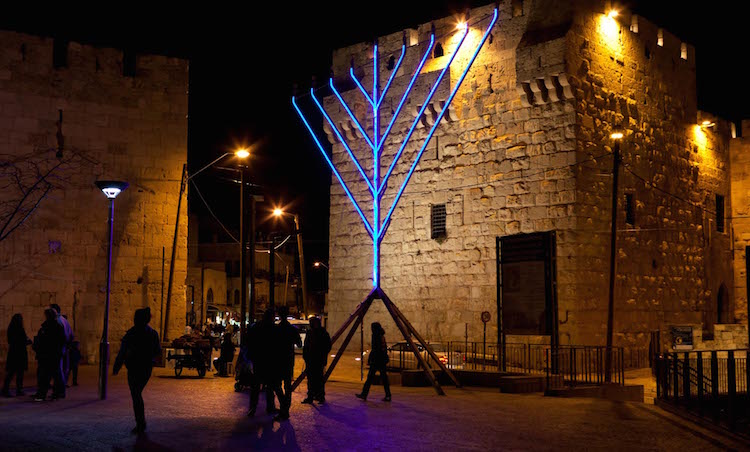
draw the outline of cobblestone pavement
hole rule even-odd
[[[291,421],[278,424],[264,413],[262,399],[256,417],[247,418],[248,394],[233,392],[233,378],[206,377],[198,380],[194,370],[186,369],[179,380],[167,369],[156,369],[144,394],[148,427],[148,433],[139,437],[129,434],[134,425],[131,403],[124,373],[111,378],[108,399],[100,402],[96,395],[96,367],[82,367],[81,386],[69,389],[67,399],[51,402],[33,402],[29,396],[0,400],[0,449],[5,450],[293,450],[678,450],[742,450],[744,446],[682,421],[652,406],[587,399],[562,399],[531,395],[500,394],[496,390],[472,388],[464,389],[447,388],[447,397],[438,397],[431,388],[393,388],[393,403],[382,402],[382,387],[375,386],[371,392],[371,399],[364,403],[353,396],[360,388],[358,365],[343,366],[336,380],[327,385],[328,405],[300,405],[303,392],[294,393]]]

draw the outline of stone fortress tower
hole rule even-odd
[[[126,180],[131,186],[116,199],[115,206],[112,288],[109,335],[113,354],[118,351],[120,338],[132,324],[134,309],[149,306],[153,315],[152,324],[158,331],[161,320],[161,289],[162,247],[166,247],[168,269],[173,237],[182,169],[187,157],[188,62],[182,59],[130,53],[0,30],[0,202],[4,222],[14,206],[39,181],[24,203],[25,210],[11,220],[15,225],[38,198],[38,205],[15,231],[0,242],[0,356],[5,357],[5,329],[13,313],[22,312],[27,333],[33,337],[43,319],[43,310],[51,303],[60,304],[81,343],[85,361],[96,361],[102,329],[106,282],[108,201],[94,185],[94,180]],[[184,327],[187,226],[186,207],[181,213],[169,324],[169,337],[178,337]]]
[[[428,341],[463,341],[467,323],[469,340],[482,340],[481,311],[491,312],[487,342],[496,341],[499,306],[507,341],[548,341],[554,337],[560,344],[605,345],[607,320],[613,153],[612,130],[623,130],[618,198],[614,344],[632,350],[648,349],[652,331],[661,331],[661,344],[668,347],[670,325],[692,325],[697,336],[714,333],[714,325],[746,320],[746,300],[734,294],[729,156],[730,124],[697,110],[695,48],[644,18],[622,11],[614,18],[604,1],[507,0],[500,2],[500,18],[425,153],[392,218],[382,246],[382,287]],[[332,181],[330,208],[330,251],[329,330],[334,331],[369,291],[371,268],[370,239],[336,179]],[[383,162],[388,165],[438,70],[443,68],[456,44],[456,17],[433,22],[444,55],[433,54],[385,148]],[[427,46],[432,23],[379,38],[382,81],[389,77],[388,58],[399,58],[402,40],[406,36],[406,57],[391,89],[393,109]],[[335,82],[362,124],[370,124],[362,95],[348,79],[350,65],[363,80],[372,80],[372,43],[361,43],[333,52]],[[397,166],[383,204],[392,200],[415,153],[467,58],[461,51],[406,150],[406,163]],[[334,133],[326,129],[334,160],[355,196],[365,196],[367,190]],[[358,131],[335,98],[329,97],[324,105],[342,131],[356,139]],[[495,5],[470,10],[470,39],[478,40]],[[376,302],[364,322],[381,321],[395,339],[398,331],[383,308]],[[353,149],[368,172],[373,164],[363,141]]]

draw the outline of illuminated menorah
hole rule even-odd
[[[314,87],[310,91],[311,97],[333,132],[341,143],[363,179],[372,198],[372,222],[368,220],[363,211],[299,107],[296,97],[292,97],[292,103],[323,156],[359,215],[372,241],[373,249],[372,290],[333,336],[333,343],[354,323],[327,370],[323,381],[327,380],[374,300],[381,299],[437,393],[445,395],[429,366],[412,339],[412,335],[418,340],[434,361],[456,386],[461,385],[432,349],[380,287],[380,246],[387,230],[392,215],[427,146],[496,22],[498,17],[498,11],[496,7],[481,40],[473,51],[465,68],[456,82],[418,152],[386,214],[381,219],[381,202],[389,180],[419,122],[467,37],[469,30],[468,24],[461,26],[460,40],[434,83],[384,175],[381,176],[381,160],[384,145],[435,44],[434,28],[430,37],[429,44],[386,127],[384,133],[380,135],[381,127],[380,109],[406,53],[406,42],[402,44],[401,54],[383,89],[379,90],[378,44],[373,45],[373,84],[371,93],[364,87],[351,68],[350,75],[372,110],[372,136],[370,137],[330,79],[329,86],[363,137],[372,152],[373,163],[372,178],[368,176],[347,142],[315,94]],[[293,388],[297,387],[305,375],[304,370],[294,383]]]

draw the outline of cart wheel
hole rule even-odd
[[[183,369],[181,366],[175,366],[174,370],[176,378],[177,376],[178,378],[181,374]]]
[[[201,367],[197,369],[199,378],[203,378],[205,376],[206,372],[206,368],[205,367]]]

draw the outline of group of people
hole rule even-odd
[[[266,412],[270,414],[277,414],[275,419],[280,421],[288,419],[291,404],[292,380],[295,355],[294,346],[302,347],[301,337],[297,329],[287,321],[288,309],[283,306],[277,310],[281,321],[276,325],[274,312],[271,308],[265,311],[262,320],[255,323],[248,329],[246,339],[242,341],[242,358],[251,374],[250,383],[250,403],[248,416],[255,415],[261,389],[263,386],[266,396]],[[275,407],[274,395],[279,401],[279,409]]]
[[[283,306],[278,309],[280,321],[276,324],[273,310],[269,309],[264,314],[263,319],[250,327],[241,349],[241,360],[248,364],[252,375],[250,381],[250,403],[248,416],[253,417],[256,413],[262,387],[266,391],[266,414],[278,414],[274,419],[280,421],[288,419],[291,404],[292,378],[294,374],[295,346],[302,347],[302,354],[305,364],[305,372],[307,379],[307,397],[301,402],[305,404],[325,403],[325,381],[324,372],[332,345],[330,336],[317,317],[310,318],[310,328],[306,335],[303,346],[298,330],[287,321],[287,308]],[[386,368],[389,359],[384,330],[378,321],[371,324],[372,334],[372,350],[368,358],[370,368],[367,379],[361,392],[355,395],[365,401],[378,371],[385,391],[384,401],[391,402],[391,393]],[[278,398],[280,406],[278,411],[275,406],[274,396]]]
[[[303,345],[299,331],[287,321],[288,309],[283,306],[278,308],[279,324],[275,322],[275,313],[271,308],[264,313],[263,319],[250,327],[241,348],[241,358],[251,375],[249,417],[255,415],[262,387],[266,395],[266,413],[276,414],[274,420],[281,421],[289,419],[296,347],[302,347],[308,384],[307,397],[301,402],[306,404],[325,403],[324,372],[331,347],[331,339],[318,317],[310,318],[310,327]],[[55,303],[45,310],[45,319],[33,341],[26,335],[21,314],[14,314],[7,331],[9,348],[2,394],[10,398],[10,381],[16,376],[16,395],[23,395],[23,376],[28,367],[27,345],[32,345],[38,361],[37,392],[33,397],[38,401],[45,400],[52,381],[52,399],[64,398],[69,374],[73,373],[73,385],[77,386],[78,366],[81,356],[79,343],[75,340],[69,323]],[[161,356],[161,347],[158,333],[149,326],[151,315],[149,308],[137,309],[134,316],[134,326],[126,332],[113,366],[113,374],[117,375],[124,364],[128,371],[128,380],[136,422],[133,433],[142,433],[146,428],[144,405],[142,394],[156,362]],[[376,374],[380,372],[385,392],[384,401],[391,401],[391,396],[386,370],[388,359],[384,329],[375,321],[372,325],[372,349],[368,361],[370,369],[362,392],[355,395],[362,400],[366,399]],[[214,364],[221,375],[226,375],[226,364],[233,359],[234,349],[230,336],[227,332],[223,338],[221,355]],[[275,407],[275,397],[279,402],[279,409]]]
[[[78,365],[81,358],[80,343],[74,339],[74,334],[66,316],[62,315],[60,306],[52,303],[44,312],[45,320],[33,340],[29,339],[24,329],[22,316],[19,312],[12,316],[7,332],[8,340],[8,354],[6,362],[6,373],[1,395],[11,397],[10,384],[14,376],[16,380],[16,396],[23,395],[23,379],[25,371],[28,370],[28,358],[27,347],[31,345],[37,361],[37,391],[33,396],[36,401],[46,401],[50,386],[52,390],[51,399],[65,398],[67,385],[71,372],[73,377],[73,385],[78,386]]]

